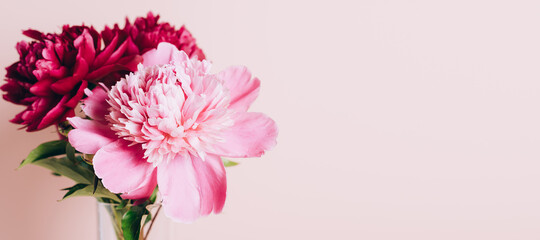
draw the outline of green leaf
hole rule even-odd
[[[67,158],[71,160],[71,161],[75,161],[75,149],[70,145],[72,144],[68,143],[66,145],[66,154]]]
[[[142,205],[134,206],[123,216],[122,221],[122,229],[125,240],[139,240],[141,225],[142,218],[147,212],[144,204]]]
[[[129,200],[127,199],[123,199],[116,207],[117,210],[123,209],[129,202]]]
[[[97,176],[98,175],[94,175],[93,188],[93,193],[95,193],[98,187],[98,184],[99,180]]]
[[[48,158],[54,156],[60,155],[66,153],[66,147],[67,141],[63,140],[58,140],[56,141],[52,141],[41,144],[30,152],[26,159],[23,160],[20,165],[19,168],[23,167],[23,166],[34,162],[41,159]]]
[[[61,158],[48,158],[39,160],[32,163],[34,164],[46,168],[54,172],[67,177],[73,180],[78,183],[93,184],[94,174],[91,170],[83,165],[87,163],[79,161],[72,161],[65,157]]]
[[[89,184],[85,184],[79,183],[81,184],[77,184],[72,187],[63,189],[61,190],[68,190],[68,191],[64,196],[62,199],[62,200],[67,198],[69,197],[79,190],[84,189]]]
[[[120,202],[121,200],[118,196],[112,193],[108,190],[99,182],[96,189],[95,193],[93,192],[94,186],[89,184],[80,183],[75,185],[72,187],[64,189],[62,190],[68,190],[68,191],[64,196],[62,200],[63,200],[70,197],[83,196],[92,196],[98,198],[107,198]]]
[[[223,163],[225,167],[230,167],[235,166],[239,164],[240,163],[236,162],[223,158],[222,159]]]
[[[148,200],[150,204],[153,204],[155,201],[157,197],[158,190],[158,186],[156,186],[156,187],[151,195]]]

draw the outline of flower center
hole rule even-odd
[[[109,92],[109,102],[111,109],[107,119],[118,136],[135,144],[140,144],[145,151],[144,157],[156,167],[163,161],[170,161],[183,153],[196,155],[204,159],[206,152],[211,152],[214,143],[223,141],[220,135],[225,129],[233,125],[229,108],[229,94],[220,80],[195,65],[188,69],[186,65],[177,65],[166,64],[162,66],[139,67],[138,71],[129,75],[117,83]]]

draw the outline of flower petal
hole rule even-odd
[[[176,221],[184,223],[190,223],[194,221],[200,216],[201,202],[201,197],[198,188],[196,173],[189,154],[183,154],[185,155],[180,155],[168,162],[164,161],[158,167],[158,180],[159,190],[163,200],[162,204],[166,215]]]
[[[85,93],[88,97],[83,100],[83,105],[82,103],[81,108],[85,114],[95,120],[101,121],[105,121],[105,115],[109,113],[108,109],[110,106],[106,101],[108,97],[107,92],[100,86],[98,86],[91,91],[89,89],[85,89]]]
[[[261,113],[243,112],[239,112],[234,115],[234,125],[225,131],[222,136],[225,141],[215,144],[212,152],[220,156],[233,157],[259,157],[267,150],[271,149],[276,143],[276,139],[278,131],[277,126],[273,120],[267,116]]]
[[[130,71],[132,72],[137,70],[137,65],[142,61],[142,57],[138,55],[133,56],[129,56],[119,59],[117,63],[109,65],[105,65],[98,68],[89,73],[85,78],[88,82],[96,83],[101,82],[102,78],[113,76],[118,73],[120,77],[115,78],[114,82],[119,81],[117,80],[124,76],[117,72],[120,71]],[[113,85],[115,84],[110,84]]]
[[[140,144],[129,146],[129,142],[120,139],[105,146],[98,151],[93,158],[93,162],[96,175],[102,179],[103,185],[113,193],[127,193],[141,189],[146,184],[152,183],[147,179],[152,176],[155,169],[152,164],[147,162],[143,157],[144,152],[140,145]]]
[[[143,54],[143,66],[150,66],[166,64],[170,63],[173,60],[186,61],[190,59],[185,52],[180,52],[177,47],[172,44],[165,42],[160,42],[156,49],[150,50]]]
[[[33,85],[29,89],[31,93],[37,96],[43,97],[50,96],[54,94],[50,88],[51,85],[54,81],[54,79],[50,78],[46,78],[48,79],[45,79],[38,81]]]
[[[213,211],[217,213],[221,212],[225,202],[226,196],[226,191],[227,187],[225,169],[222,161],[220,157],[215,155],[210,154],[206,156],[204,161],[196,156],[192,156],[192,160],[196,173],[201,197],[201,216],[205,216],[209,214]]]
[[[98,80],[104,77],[112,72],[119,71],[124,69],[123,66],[115,64],[113,65],[108,65],[100,67],[94,70],[85,77],[86,80],[93,83],[98,83]]]
[[[80,85],[72,98],[67,101],[64,105],[65,107],[70,109],[74,109],[82,98],[84,94],[84,90],[87,88],[88,84],[88,82],[86,81],[82,81]]]
[[[27,107],[27,109],[19,114],[13,119],[11,121],[15,123],[27,125],[27,131],[30,132],[40,130],[44,128],[50,126],[43,124],[44,116],[49,113],[52,108],[56,108],[54,104],[55,104],[54,99],[46,98],[37,98],[37,96],[30,106]],[[58,107],[56,111],[50,112],[49,118],[54,120],[52,117],[58,113]],[[37,127],[42,126],[39,128]]]
[[[224,81],[224,85],[229,89],[231,98],[230,107],[231,109],[235,109],[239,111],[246,111],[255,100],[258,96],[260,85],[260,80],[256,78],[251,78],[251,74],[247,68],[242,66],[234,66],[236,67],[231,67],[219,73],[217,77]]]
[[[157,169],[154,168],[154,169],[150,175],[144,176],[146,177],[144,181],[138,189],[129,192],[120,196],[124,199],[145,199],[149,198],[152,194],[157,185]]]
[[[70,96],[69,95],[65,95],[53,108],[49,109],[47,113],[42,117],[40,122],[37,127],[37,129],[42,129],[51,125],[57,122],[68,110],[68,108],[64,106],[67,101],[68,101]],[[46,108],[41,110],[46,111]]]
[[[74,148],[83,153],[90,154],[94,154],[101,148],[117,140],[118,139],[110,129],[107,125],[99,122],[80,118],[80,117],[67,118],[70,123],[76,129],[71,130],[68,135],[69,142]]]
[[[129,45],[130,44],[132,43],[131,38],[129,38],[125,41],[113,52],[105,63],[104,65],[107,65],[116,63],[124,54]]]
[[[102,52],[100,52],[98,56],[95,59],[92,66],[94,68],[103,65],[114,51],[117,45],[119,38],[118,34],[116,34],[112,40]]]
[[[94,60],[96,51],[95,50],[94,44],[94,40],[90,33],[89,33],[88,29],[84,29],[82,34],[74,40],[74,46],[78,49],[78,53],[77,57],[80,58],[84,58],[86,62],[89,66],[91,66]]]
[[[52,84],[51,87],[52,91],[61,95],[68,94],[81,80],[88,72],[89,67],[85,59],[81,58],[78,58],[74,67],[74,71],[72,75],[63,79],[61,79]]]

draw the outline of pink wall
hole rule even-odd
[[[261,159],[243,160],[240,166],[229,169],[229,197],[223,214],[202,219],[194,224],[176,226],[183,239],[364,239],[377,240],[412,239],[416,240],[473,239],[540,239],[540,70],[540,1],[483,1],[479,0],[437,1],[420,0],[356,1],[298,1],[284,0],[260,1],[116,1],[106,0],[84,1],[52,0],[2,0],[0,19],[0,66],[7,66],[16,60],[15,43],[23,38],[19,31],[31,27],[46,31],[58,30],[62,24],[89,23],[101,28],[104,24],[123,21],[124,16],[136,17],[152,10],[171,22],[187,25],[218,70],[232,64],[246,64],[262,81],[262,91],[252,110],[265,112],[276,120],[280,128],[279,145]],[[64,194],[57,190],[72,185],[70,181],[52,176],[48,171],[32,166],[14,170],[27,152],[41,142],[54,138],[53,130],[28,134],[7,121],[22,109],[1,100],[0,130],[0,188],[4,194],[1,198],[0,239],[18,239],[85,240],[96,239],[94,199],[79,198],[56,202]]]

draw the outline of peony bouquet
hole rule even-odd
[[[98,31],[92,26],[63,26],[61,33],[45,33],[35,30],[27,30],[22,33],[33,41],[22,41],[15,45],[20,57],[18,61],[7,68],[6,82],[2,87],[4,100],[27,107],[10,121],[33,133],[53,125],[57,129],[59,138],[42,144],[30,152],[20,165],[34,164],[52,170],[55,175],[61,175],[76,181],[75,185],[67,189],[64,199],[75,196],[94,196],[98,202],[111,204],[110,212],[117,239],[144,239],[148,233],[143,233],[145,225],[153,224],[153,216],[146,206],[157,204],[167,217],[177,222],[190,223],[202,216],[221,212],[225,202],[227,185],[225,167],[237,164],[224,158],[259,157],[276,144],[277,128],[274,121],[262,113],[248,112],[249,105],[257,98],[260,82],[244,67],[234,66],[217,73],[211,72],[211,65],[186,27],[177,28],[168,23],[158,21],[159,17],[150,13],[145,17],[139,17],[132,23],[127,19],[123,28],[116,24]]]

